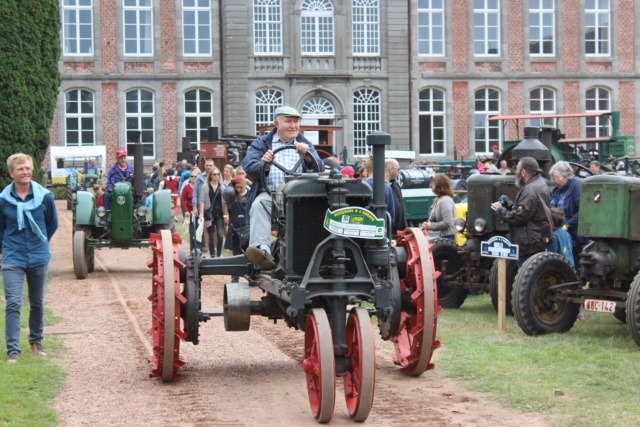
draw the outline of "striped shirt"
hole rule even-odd
[[[294,150],[288,149],[280,152],[275,155],[274,161],[287,169],[291,169],[300,158],[300,155]],[[283,183],[285,178],[285,173],[278,168],[273,166],[269,168],[269,173],[266,179],[266,184],[270,191],[273,192],[277,189],[279,185]],[[276,132],[272,141],[272,151],[284,146],[295,146],[295,140],[289,143],[284,143],[279,137],[278,133]],[[298,169],[296,172],[302,172],[302,163]]]

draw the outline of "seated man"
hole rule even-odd
[[[312,143],[300,133],[301,114],[293,108],[284,106],[276,109],[274,127],[269,133],[258,138],[252,142],[243,161],[242,166],[254,183],[248,195],[247,205],[248,211],[244,218],[249,221],[250,227],[249,247],[246,252],[247,258],[263,270],[273,270],[276,266],[270,250],[271,214],[272,207],[271,196],[262,188],[266,185],[273,194],[280,184],[284,182],[285,173],[276,167],[272,167],[271,162],[274,161],[289,170],[295,165],[301,155],[309,154],[302,163],[301,168],[304,172],[311,170],[319,172],[324,170],[324,166]],[[294,146],[295,150],[284,150],[278,153],[274,159],[273,151],[283,146]],[[266,182],[261,182],[261,170],[266,163]]]
[[[130,182],[133,187],[133,174],[134,170],[132,165],[128,164],[127,159],[127,152],[123,149],[118,149],[116,152],[117,161],[109,171],[106,183],[106,190],[104,194],[104,206],[107,211],[110,211],[112,207],[112,202],[111,193],[115,184],[124,180]]]

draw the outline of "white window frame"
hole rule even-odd
[[[419,133],[421,138],[423,132],[422,125],[422,117],[427,116],[431,117],[430,125],[428,130],[430,143],[429,152],[422,152],[422,141],[419,141],[420,154],[437,155],[442,155],[446,154],[446,123],[445,92],[437,88],[426,88],[419,92]],[[436,150],[436,144],[442,144],[442,150]],[[436,133],[441,133],[440,138],[436,137]],[[436,92],[441,98],[436,97]],[[423,95],[428,95],[423,100]],[[437,121],[442,122],[437,125]],[[439,120],[433,120],[437,117]]]
[[[65,131],[65,145],[69,147],[78,147],[95,146],[96,137],[95,120],[95,94],[87,89],[71,89],[65,93],[64,125]],[[91,143],[83,143],[83,135],[89,132],[91,133]],[[78,143],[69,143],[69,133],[76,134]],[[76,129],[69,130],[69,120],[76,120]],[[75,104],[75,112],[69,112],[69,108],[71,103]],[[71,93],[76,93],[76,100],[68,100]]]
[[[283,105],[283,94],[280,90],[274,89],[261,89],[256,92],[255,97],[255,114],[256,134],[259,134],[259,128],[265,126],[273,126],[275,118],[275,110],[279,107]]]
[[[282,16],[282,8],[280,0],[254,0],[253,11],[254,32],[253,37],[253,43],[254,55],[283,55]]]
[[[543,115],[556,114],[556,92],[552,89],[545,87],[537,87],[530,90],[529,95],[529,113],[532,115]],[[530,119],[530,126],[537,127],[544,125],[555,126],[554,119]]]
[[[188,56],[211,56],[212,52],[212,39],[211,0],[205,0],[208,6],[201,6],[200,3],[204,0],[183,0],[183,18],[182,22],[183,44],[183,55]],[[194,43],[193,51],[187,51],[187,45],[188,41]],[[194,24],[187,24],[188,16],[193,16],[190,20]],[[193,36],[187,37],[187,32],[192,32]],[[201,34],[206,31],[207,34]],[[206,46],[202,46],[203,42]]]
[[[64,0],[62,6],[63,44],[63,56],[94,56],[93,26],[93,9],[92,0]],[[84,38],[82,32],[86,31],[86,27],[89,27],[89,36]],[[82,51],[83,45],[89,42],[88,51]],[[71,43],[74,43],[76,47],[75,51],[69,49]],[[84,18],[88,18],[88,22],[81,22]],[[73,19],[74,22],[69,22]]]
[[[484,87],[479,89],[474,92],[474,152],[477,154],[489,154],[493,151],[489,148],[493,145],[500,145],[502,128],[498,121],[487,121],[490,116],[500,115],[501,105],[501,92],[493,88]],[[485,137],[479,139],[477,135],[481,129],[484,133]],[[483,99],[478,99],[478,95],[483,90],[485,95]],[[477,109],[479,101],[484,104],[482,109]],[[492,108],[491,104],[497,102],[497,108]],[[490,96],[494,93],[497,95],[497,99]],[[494,138],[491,138],[491,134],[497,132]],[[485,145],[479,149],[479,144]]]
[[[585,112],[590,113],[602,113],[611,112],[612,91],[606,88],[597,86],[588,89],[585,93]],[[611,124],[607,117],[586,117],[585,136],[588,137],[612,136]]]
[[[445,17],[444,0],[418,0],[417,20],[418,56],[441,57],[445,55],[445,39],[446,35],[445,28]],[[439,47],[440,53],[434,53],[434,47]],[[440,20],[441,24],[434,24],[434,20]],[[440,32],[440,36],[434,34],[438,28]]]
[[[184,134],[192,137],[191,144],[191,150],[199,150],[201,141],[207,138],[208,127],[213,125],[213,93],[208,90],[200,88],[193,88],[185,91],[183,108],[184,114],[184,121],[185,125]],[[208,101],[201,98],[204,93],[210,94],[208,102],[209,106],[209,111],[202,111],[201,107]],[[187,123],[189,118],[194,118],[197,122],[197,126],[194,128],[188,128]],[[191,103],[195,104],[195,112],[187,112],[187,103]],[[195,100],[188,100],[186,95],[192,92],[195,92]],[[202,124],[203,119],[209,119],[209,125]],[[195,142],[192,134],[196,135]]]
[[[555,5],[555,0],[532,0],[529,7],[529,55],[537,57],[554,57],[556,54],[556,28]],[[545,29],[551,28],[551,52],[545,52],[545,43],[550,40],[545,40]],[[532,44],[537,42],[539,47],[539,52],[535,53],[531,51]],[[533,23],[533,19],[537,19],[537,25]],[[537,37],[532,34],[536,31],[538,32]],[[535,1],[537,4],[532,5],[532,1]]]
[[[132,144],[128,138],[130,131],[141,131],[141,142],[146,150],[142,150],[145,152],[144,157],[149,158],[155,158],[156,152],[155,123],[155,95],[151,90],[145,89],[133,89],[125,92],[125,137],[128,145]],[[137,126],[134,128],[129,126],[129,121],[133,118],[137,119]],[[143,127],[143,121],[147,122],[149,121],[144,119],[151,119],[151,127]],[[142,99],[143,92],[151,95],[151,99]],[[136,99],[129,99],[129,94],[136,93]],[[149,105],[152,112],[144,111]],[[135,106],[135,111],[130,112],[130,108]],[[151,148],[151,153],[148,152],[149,145]],[[128,152],[133,152],[132,150],[128,149]]]
[[[305,0],[301,7],[300,29],[301,41],[301,52],[303,56],[331,56],[335,54],[334,43],[335,45],[333,6],[329,0]]]
[[[354,134],[353,139],[353,148],[355,156],[365,156],[370,149],[366,142],[367,134],[381,130],[381,95],[379,91],[374,89],[361,89],[353,92],[353,130]]]
[[[380,9],[378,0],[353,0],[352,5],[352,47],[354,56],[380,56]]]
[[[474,56],[487,56],[492,57],[501,55],[501,41],[500,0],[474,0],[473,21],[473,37],[474,41],[473,46]],[[496,47],[496,52],[490,52],[490,43],[495,43]],[[481,53],[476,47],[482,46]]]
[[[125,56],[153,56],[154,52],[154,33],[153,10],[153,4],[152,0],[124,0],[123,7],[123,51]],[[136,52],[128,51],[128,42],[135,41]],[[131,23],[127,23],[127,18],[135,15],[135,22]],[[129,29],[135,29],[135,38],[128,35]],[[150,52],[142,52],[148,42]],[[141,35],[142,32],[148,33],[148,36]],[[145,23],[141,23],[144,19]]]
[[[611,55],[611,7],[610,0],[585,0],[585,31],[584,35],[585,39],[585,43],[584,47],[586,56],[593,57],[607,57]],[[587,36],[590,29],[593,29],[594,39],[588,40]],[[593,48],[594,52],[588,52],[588,45],[593,42]],[[601,34],[602,29],[606,29],[606,37]],[[606,7],[600,7],[603,1],[607,2]]]

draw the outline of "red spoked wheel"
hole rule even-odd
[[[316,420],[322,424],[330,421],[334,410],[335,400],[335,362],[332,335],[328,319],[325,310],[318,308],[313,308],[306,319],[305,334],[305,357],[302,366],[306,376],[309,401],[312,412]]]
[[[150,240],[153,252],[153,260],[148,264],[152,269],[152,293],[148,298],[152,303],[152,327],[148,332],[152,335],[153,347],[153,354],[149,360],[153,365],[151,376],[159,377],[164,381],[171,381],[181,378],[176,371],[185,364],[179,358],[179,349],[180,339],[184,340],[186,336],[180,328],[180,303],[187,302],[180,291],[179,271],[186,266],[179,261],[178,245],[182,240],[177,236],[172,236],[170,230],[162,230],[160,235],[152,234]]]
[[[376,368],[375,345],[373,330],[367,309],[363,307],[354,307],[347,321],[345,342],[348,347],[347,357],[351,359],[351,365],[344,378],[344,389],[347,408],[350,416],[354,421],[361,422],[366,420],[372,407],[375,385]]]
[[[435,270],[430,246],[421,229],[411,227],[397,242],[397,246],[405,248],[407,261],[406,276],[400,280],[401,291],[408,291],[410,295],[409,302],[402,305],[401,323],[399,333],[392,339],[396,348],[397,362],[401,372],[408,375],[418,376],[429,369],[433,369],[433,365],[430,361],[434,350],[440,346],[440,342],[436,340],[437,316],[443,309],[438,305],[437,294],[437,279],[440,273]]]

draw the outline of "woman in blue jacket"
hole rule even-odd
[[[552,181],[556,188],[553,189],[550,202],[551,208],[559,208],[563,210],[564,214],[564,229],[568,231],[571,236],[573,257],[577,271],[580,272],[579,255],[587,241],[587,239],[577,236],[578,228],[580,197],[582,180],[574,175],[573,171],[569,163],[565,161],[560,161],[552,166],[549,173]]]

